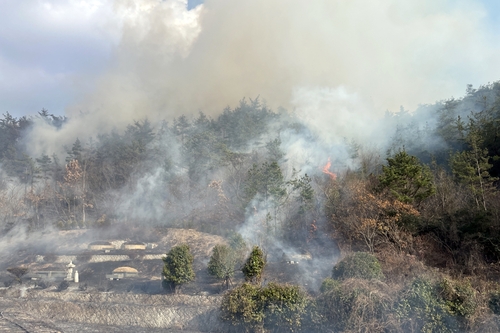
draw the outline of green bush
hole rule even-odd
[[[378,279],[380,280],[384,278],[380,264],[375,256],[371,254],[363,252],[357,252],[352,255],[345,258],[336,264],[332,272],[332,279],[342,280],[350,278],[371,279]]]
[[[267,287],[261,290],[261,299],[263,303],[264,313],[264,327],[276,331],[276,329],[287,332],[293,332],[301,327],[302,318],[307,302],[306,294],[297,286],[291,285],[282,285],[274,283],[269,283]]]
[[[418,203],[431,196],[436,192],[436,190],[430,170],[427,166],[421,164],[417,157],[408,154],[405,150],[397,152],[392,158],[387,158],[387,165],[382,167],[382,173],[379,177],[380,185],[381,189],[388,189],[391,194],[398,200],[406,204]]]
[[[319,306],[316,299],[310,299],[307,304],[304,310],[304,314],[302,317],[302,332],[327,332],[327,330],[324,330],[323,327],[325,319],[322,314],[319,310]]]
[[[475,313],[478,305],[475,298],[476,294],[469,281],[454,281],[444,278],[439,285],[439,291],[442,298],[443,298],[448,309],[451,314],[464,318],[464,319],[469,318]]]
[[[188,245],[184,244],[185,245],[174,246],[169,252],[166,257],[163,258],[164,263],[163,274],[164,278],[163,283],[164,288],[171,287],[176,293],[181,285],[190,282],[194,280],[195,276],[193,268],[193,263],[194,259],[191,253]]]
[[[307,298],[304,292],[297,286],[271,283],[265,288],[246,283],[241,286],[236,288],[225,294],[221,306],[221,319],[231,325],[237,332],[246,331],[260,331],[265,330],[275,332],[293,332],[299,330],[301,325],[307,304]]]
[[[248,251],[247,245],[240,233],[235,233],[235,232],[230,235],[229,240],[229,245],[232,250],[233,251],[236,262],[239,265],[243,265],[244,262]]]
[[[260,296],[261,292],[261,288],[251,284],[246,283],[226,293],[221,304],[221,319],[242,331],[248,328],[251,329],[262,326],[264,318],[263,307]]]
[[[321,287],[320,288],[320,292],[324,293],[333,290],[338,289],[340,286],[340,282],[331,278],[326,278],[322,283]]]
[[[426,279],[418,278],[405,290],[401,294],[399,299],[396,303],[395,309],[404,330],[413,332],[432,333],[440,333],[455,332],[457,329],[457,323],[449,311],[445,301],[439,295],[437,285]]]
[[[430,223],[433,220],[429,221],[425,220],[422,216],[419,216],[411,214],[402,214],[400,218],[397,221],[398,226],[399,226],[410,232],[414,234],[416,234],[423,229],[427,227],[431,227]]]
[[[336,284],[330,282],[324,283],[324,292],[317,297],[316,302],[316,309],[317,313],[307,314],[318,331],[325,331],[341,332],[345,331],[352,332],[387,332],[392,330],[394,321],[391,317],[393,301],[388,291],[387,286],[375,280],[368,281],[361,279],[350,279],[341,284]]]
[[[259,282],[261,278],[266,262],[263,251],[257,246],[254,246],[251,252],[242,269],[242,271],[245,276],[246,281]]]
[[[224,279],[227,277],[232,277],[234,274],[234,270],[236,262],[234,254],[230,248],[226,245],[219,244],[214,246],[212,250],[212,254],[207,267],[209,274],[219,279]]]

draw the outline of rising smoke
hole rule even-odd
[[[480,84],[495,79],[500,71],[497,60],[498,50],[493,36],[488,33],[484,9],[476,1],[407,1],[383,0],[367,3],[363,1],[310,1],[306,2],[209,0],[192,10],[187,10],[185,0],[147,0],[139,2],[116,0],[107,26],[120,27],[119,41],[113,50],[109,68],[96,79],[92,91],[79,96],[66,110],[71,121],[57,133],[49,133],[39,126],[32,135],[33,149],[37,152],[56,146],[62,141],[72,142],[75,136],[87,137],[105,129],[122,128],[133,121],[147,117],[154,121],[202,111],[214,117],[227,105],[236,105],[240,98],[262,96],[271,108],[284,107],[296,113],[332,141],[346,136],[372,133],[371,137],[379,135],[370,124],[387,110],[397,111],[400,105],[413,109],[420,103],[428,103],[462,93],[466,83]],[[75,78],[75,87],[83,87],[88,77]]]

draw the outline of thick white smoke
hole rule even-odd
[[[93,91],[80,96],[66,111],[73,121],[55,135],[41,140],[38,132],[32,135],[42,141],[39,146],[47,146],[76,135],[82,137],[103,129],[120,128],[132,121],[148,117],[152,120],[175,117],[182,113],[196,113],[200,110],[215,116],[227,105],[234,106],[240,98],[261,96],[273,109],[282,106],[312,120],[319,130],[331,130],[332,126],[343,136],[356,131],[365,132],[374,118],[387,110],[398,111],[400,104],[413,110],[418,103],[428,103],[462,93],[467,83],[479,84],[498,79],[500,72],[498,44],[484,24],[485,10],[475,1],[428,0],[328,1],[257,0],[253,1],[209,0],[192,10],[188,10],[186,0],[148,0],[138,1],[116,0],[110,26],[120,27],[121,36],[109,62],[110,66],[96,81]],[[75,78],[76,86],[85,86],[85,77]]]

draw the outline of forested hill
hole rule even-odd
[[[35,117],[14,118],[7,112],[0,121],[0,156],[2,176],[2,194],[5,199],[1,219],[3,228],[9,228],[20,223],[27,223],[34,228],[42,228],[52,223],[60,228],[87,227],[125,221],[151,222],[156,225],[172,224],[193,226],[203,219],[204,228],[218,233],[225,228],[224,223],[243,222],[245,209],[256,193],[284,196],[286,187],[288,200],[311,180],[302,173],[285,174],[282,168],[286,162],[286,153],[281,146],[280,135],[299,136],[305,140],[315,140],[306,128],[286,113],[277,114],[256,100],[242,101],[238,107],[224,110],[216,119],[210,119],[202,113],[192,119],[181,115],[172,122],[152,123],[145,118],[129,125],[123,132],[98,133],[93,137],[85,140],[75,137],[73,145],[53,148],[59,152],[62,148],[68,152],[64,157],[48,150],[37,155],[29,154],[29,144],[24,137],[42,121],[55,131],[64,126],[67,119],[50,114],[47,110],[43,110]],[[273,185],[266,184],[272,177]]]
[[[391,153],[403,147],[410,153],[416,155],[423,161],[430,163],[433,158],[442,166],[449,166],[450,153],[469,151],[475,146],[488,151],[483,152],[492,166],[489,171],[492,176],[496,177],[500,176],[500,163],[495,156],[500,156],[499,120],[500,114],[500,82],[495,82],[475,89],[470,84],[466,90],[466,95],[460,98],[452,98],[429,105],[421,105],[415,112],[411,114],[403,109],[397,114],[388,116],[397,118],[396,132],[391,143]]]
[[[96,227],[127,222],[189,227],[220,234],[233,230],[246,231],[254,237],[258,230],[267,230],[267,235],[297,245],[306,244],[318,229],[342,235],[341,219],[360,203],[350,201],[358,190],[368,191],[376,207],[377,200],[398,199],[416,214],[407,232],[435,234],[452,255],[471,237],[483,246],[485,258],[493,260],[500,257],[498,232],[500,207],[496,178],[500,173],[499,149],[500,81],[474,89],[469,86],[465,96],[421,106],[413,113],[403,110],[380,119],[388,145],[377,147],[345,137],[342,145],[325,142],[294,115],[285,111],[275,112],[257,100],[243,100],[233,109],[227,108],[216,118],[209,118],[201,112],[195,117],[180,116],[170,122],[152,123],[146,119],[138,120],[123,130],[96,134],[91,138],[74,138],[74,144],[32,154],[26,137],[40,122],[58,132],[68,120],[43,110],[37,116],[16,118],[5,112],[0,122],[1,201],[0,222],[5,232],[18,225],[28,226],[32,230],[53,226],[64,229]],[[424,197],[415,197],[417,192],[398,196],[398,187],[408,187],[416,176],[407,164],[424,162],[432,190]],[[382,180],[387,157],[400,164],[400,169],[389,179]],[[359,230],[348,230],[343,239],[364,239]],[[357,244],[372,250],[377,242],[372,239]],[[409,161],[397,161],[403,151],[408,154]],[[453,238],[449,233],[450,223],[455,224]],[[332,166],[322,171],[330,157]],[[54,154],[62,150],[68,153],[64,156]],[[336,173],[330,177],[323,172]]]

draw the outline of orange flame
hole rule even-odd
[[[331,161],[330,157],[329,157],[326,165],[323,167],[322,172],[328,175],[329,175],[331,180],[336,180],[337,176],[337,175],[329,170],[331,166]]]

